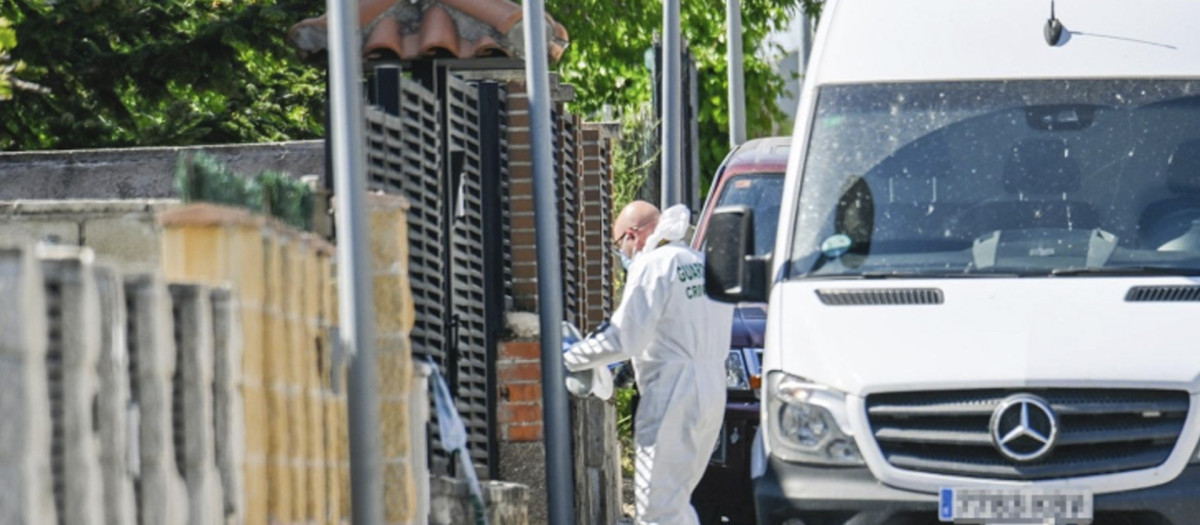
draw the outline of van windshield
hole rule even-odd
[[[793,277],[879,276],[1101,275],[1135,273],[1200,275],[1200,80],[1146,80],[1067,80],[838,85],[821,87],[804,170],[789,271]]]

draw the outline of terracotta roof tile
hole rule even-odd
[[[406,60],[442,56],[462,58],[505,56],[520,58],[524,56],[523,28],[521,7],[509,0],[359,0],[359,20],[363,35],[363,57],[392,57]],[[289,32],[288,40],[305,59],[327,51],[327,21],[325,15],[297,23]],[[546,15],[551,35],[548,40],[549,59],[554,63],[560,59],[568,43],[568,35],[564,27]]]

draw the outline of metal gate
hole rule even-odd
[[[578,128],[577,117],[566,112],[564,104],[560,103],[556,105],[551,118],[554,126],[556,145],[554,158],[558,192],[560,237],[563,289],[563,306],[565,319],[578,327],[584,324],[580,314],[581,296],[579,288],[580,248],[578,241],[579,226],[578,221],[580,205],[579,201]]]
[[[488,363],[485,322],[485,281],[482,191],[478,89],[443,69],[443,134],[446,151],[447,173],[451,182],[452,224],[450,303],[451,334],[449,338],[451,388],[466,429],[472,461],[482,477],[488,475],[490,446]]]
[[[485,251],[484,196],[482,170],[479,89],[442,68],[433,69],[434,77],[425,79],[434,89],[401,75],[399,67],[378,67],[369,91],[372,106],[366,110],[369,189],[404,194],[411,203],[409,215],[410,273],[417,318],[411,336],[415,359],[430,359],[442,369],[466,428],[472,463],[482,477],[491,477],[494,445],[494,408],[490,396],[494,380],[489,357]],[[430,441],[431,473],[453,475],[453,465],[441,447],[435,411],[431,410]]]

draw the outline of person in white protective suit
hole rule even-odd
[[[690,212],[680,204],[661,213],[651,204],[637,200],[622,210],[614,226],[613,237],[624,258],[629,261],[622,300],[607,326],[567,350],[563,359],[568,371],[579,371],[631,359],[641,397],[635,418],[636,478],[635,483],[636,523],[647,525],[691,525],[699,521],[690,503],[690,495],[702,477],[721,429],[726,399],[725,365],[732,322],[732,307],[708,299],[704,289],[704,265],[702,257],[682,242],[689,228]]]

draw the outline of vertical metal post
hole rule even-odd
[[[681,201],[680,195],[682,122],[681,70],[682,52],[680,29],[680,0],[664,0],[663,54],[662,97],[663,106],[662,119],[662,177],[661,208],[664,209]]]
[[[537,252],[538,307],[540,316],[540,331],[545,445],[548,522],[557,525],[574,525],[574,488],[570,436],[570,426],[561,352],[561,323],[563,316],[561,263],[552,154],[554,141],[551,135],[550,106],[546,23],[543,0],[525,0],[523,7],[525,58],[531,140]]]
[[[813,18],[806,13],[802,12],[798,15],[803,18],[801,25],[801,34],[799,56],[799,70],[803,76],[807,73],[807,67],[811,53],[813,34]]]
[[[380,453],[379,406],[376,394],[376,360],[374,334],[374,306],[368,232],[364,218],[365,209],[364,132],[361,93],[361,54],[358,21],[358,5],[356,0],[326,0],[329,19],[329,59],[332,119],[333,127],[326,131],[333,136],[333,148],[336,209],[339,310],[344,345],[353,353],[348,384],[352,497],[352,522],[356,525],[375,525],[383,522],[381,457]]]
[[[729,129],[730,147],[736,147],[746,141],[746,135],[743,54],[742,30],[740,0],[727,0],[727,42]]]

